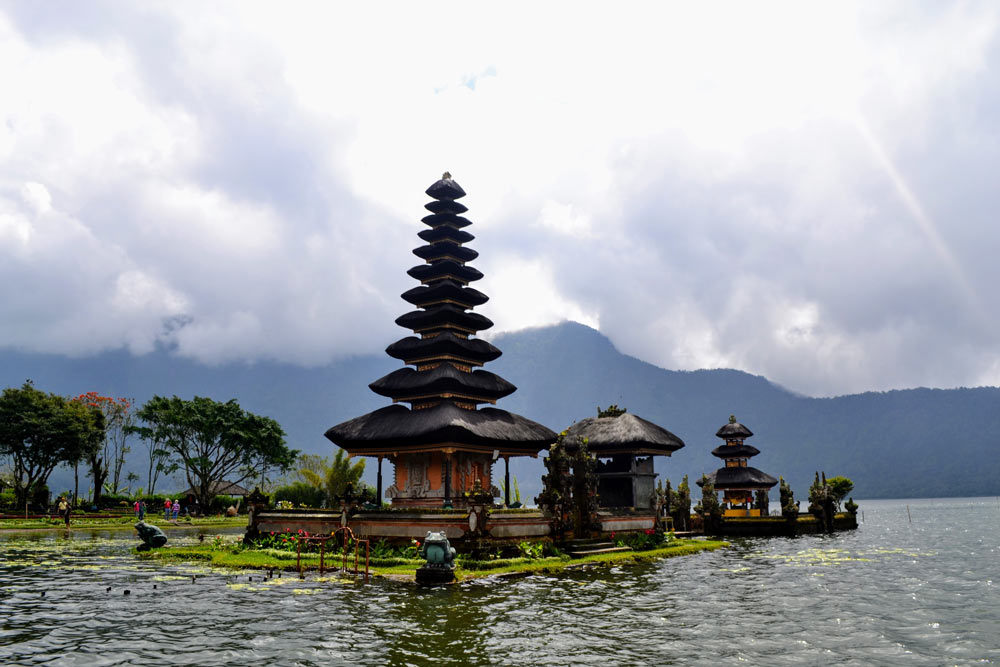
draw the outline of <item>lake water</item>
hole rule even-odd
[[[0,664],[112,665],[117,664],[434,664],[574,664],[959,665],[1000,663],[1000,501],[993,498],[861,502],[864,520],[857,531],[829,536],[740,540],[730,549],[643,565],[424,589],[391,581],[349,582],[288,577],[262,584],[260,573],[218,573],[190,566],[162,567],[137,561],[128,551],[137,541],[129,532],[97,532],[0,534]],[[198,531],[171,534],[172,543],[195,540]]]

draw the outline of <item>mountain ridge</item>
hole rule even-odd
[[[517,391],[497,405],[561,431],[577,420],[596,414],[596,408],[614,403],[677,434],[688,445],[670,458],[657,458],[656,469],[676,486],[685,473],[693,480],[722,464],[708,453],[717,444],[713,433],[733,413],[757,434],[751,442],[761,450],[753,465],[775,476],[784,476],[802,500],[816,469],[853,478],[857,497],[898,497],[996,495],[1000,490],[1000,464],[989,454],[1000,438],[1000,389],[993,387],[945,389],[913,388],[816,398],[795,393],[760,376],[733,369],[668,370],[619,352],[608,338],[581,323],[567,322],[500,334],[491,339],[504,354],[487,368],[518,386]],[[385,355],[356,355],[313,369],[268,361],[207,366],[160,351],[137,357],[121,350],[81,359],[0,350],[0,379],[4,386],[18,386],[30,377],[40,389],[72,396],[92,389],[103,394],[134,397],[141,403],[153,395],[209,396],[218,400],[237,398],[245,409],[276,418],[286,430],[290,446],[313,453],[330,454],[333,446],[321,435],[332,425],[387,405],[387,401],[370,391],[367,384],[403,365]],[[540,488],[541,460],[512,460],[512,474],[518,476],[524,499],[530,501]],[[64,484],[65,470],[52,480]],[[126,466],[140,473],[144,465]],[[366,475],[374,475],[373,461]]]

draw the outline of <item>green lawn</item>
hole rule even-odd
[[[246,515],[234,517],[216,516],[189,518],[179,518],[176,522],[164,520],[161,516],[147,515],[145,519],[147,523],[165,528],[192,526],[233,527],[246,527],[247,519]],[[136,521],[133,515],[93,518],[81,518],[71,517],[71,528],[132,529]],[[28,519],[0,519],[0,531],[13,530],[66,529],[62,519],[54,518],[30,518]]]

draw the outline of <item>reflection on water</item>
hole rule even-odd
[[[995,588],[1000,570],[1000,503],[992,499],[866,501],[860,530],[833,536],[740,540],[731,549],[642,565],[421,590],[395,582],[288,576],[265,580],[260,572],[219,572],[195,565],[157,566],[135,560],[128,550],[138,539],[123,531],[83,531],[0,535],[0,664],[118,664],[171,662],[189,664],[737,664],[965,664],[1000,661],[1000,599]],[[171,533],[171,543],[197,541],[198,528]]]

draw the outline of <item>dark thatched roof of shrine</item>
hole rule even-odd
[[[440,200],[454,200],[465,196],[466,194],[463,188],[448,175],[447,171],[442,179],[438,180],[427,189],[425,193],[435,199]]]
[[[577,437],[587,439],[587,446],[590,451],[597,454],[608,454],[623,453],[668,455],[684,446],[684,442],[670,431],[630,413],[624,413],[616,417],[591,417],[576,423],[567,429],[565,443],[568,449],[575,449]]]
[[[724,444],[717,447],[711,451],[711,454],[720,458],[749,458],[757,455],[761,452],[755,447],[747,444],[733,445]]]
[[[371,383],[369,387],[376,393],[398,400],[406,400],[431,395],[454,394],[476,398],[483,403],[501,398],[515,392],[517,387],[496,374],[483,370],[468,372],[458,370],[452,364],[445,362],[431,369],[422,371],[407,367],[396,370]]]
[[[716,434],[717,437],[725,439],[737,439],[751,437],[753,434],[750,429],[738,422],[733,421],[726,424],[719,429]]]
[[[488,301],[489,297],[483,293],[473,288],[467,287],[456,281],[446,279],[437,281],[431,285],[420,285],[405,292],[401,295],[403,299],[415,305],[422,307],[439,302],[452,301],[468,308],[480,305]]]
[[[412,410],[398,403],[344,422],[329,429],[325,434],[328,439],[352,454],[400,452],[451,447],[476,451],[499,451],[527,455],[536,455],[540,450],[548,448],[556,439],[556,434],[545,426],[518,415],[494,408],[471,410],[460,408],[450,401],[445,400],[434,407]]]
[[[416,331],[425,331],[450,325],[469,331],[477,331],[491,328],[494,324],[490,319],[478,313],[465,310],[461,307],[450,304],[437,304],[429,307],[425,310],[411,311],[397,318],[394,322],[399,326]]]
[[[714,486],[716,490],[737,489],[769,489],[777,484],[778,480],[770,475],[752,467],[724,467],[706,475],[707,481]],[[703,483],[700,478],[695,484],[701,487]]]
[[[501,351],[487,341],[476,338],[466,338],[449,331],[443,331],[432,338],[419,338],[412,336],[401,339],[388,346],[385,350],[389,356],[413,363],[408,360],[426,359],[435,355],[449,355],[453,357],[483,363],[494,360],[502,355]]]

